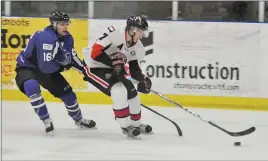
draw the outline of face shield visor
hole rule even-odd
[[[144,29],[136,27],[131,27],[128,31],[129,35],[132,36],[138,37],[140,39],[144,38],[143,37],[147,38],[149,35],[149,30],[148,29]]]
[[[148,38],[149,34],[149,30],[147,29],[145,30],[143,30],[143,37]]]
[[[70,20],[65,20],[67,21],[55,21],[51,22],[53,23],[53,26],[57,27],[68,26],[72,23],[71,22]]]

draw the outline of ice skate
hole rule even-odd
[[[96,126],[96,122],[92,120],[81,118],[83,119],[78,120],[80,121],[75,121],[75,123],[78,127],[82,128],[86,128],[93,129],[94,128],[95,130]]]
[[[137,139],[141,139],[140,134],[140,130],[139,129],[132,126],[128,126],[127,128],[121,128],[123,133],[125,134],[130,138]]]
[[[45,130],[46,133],[50,135],[54,135],[54,126],[52,121],[50,118],[48,119],[43,120],[43,124],[44,123],[46,129]]]
[[[145,134],[151,134],[155,133],[152,131],[152,127],[150,125],[140,124],[140,126],[135,128],[139,129],[140,133]]]

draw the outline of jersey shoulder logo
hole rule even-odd
[[[136,52],[134,51],[132,51],[131,50],[130,55],[135,56],[136,54]]]
[[[43,50],[52,50],[53,49],[53,45],[52,44],[48,44],[44,43],[43,46]]]
[[[113,26],[109,26],[107,29],[111,32],[115,31],[115,28]]]

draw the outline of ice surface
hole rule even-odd
[[[94,130],[83,130],[77,128],[71,118],[67,115],[67,111],[62,103],[47,103],[50,114],[56,129],[54,137],[46,136],[44,132],[44,125],[35,114],[29,103],[25,102],[12,102],[2,101],[2,159],[5,160],[142,160],[223,160],[227,159],[244,160],[268,160],[268,112],[239,111],[189,108],[191,110],[227,129],[231,131],[240,131],[255,125],[256,130],[253,134],[241,137],[232,137],[202,121],[182,110],[177,108],[164,108],[154,107],[154,109],[178,123],[183,131],[184,137],[179,137],[174,126],[169,122],[155,114],[145,109],[142,109],[142,117],[144,122],[152,125],[155,135],[142,135],[142,140],[132,140],[128,139],[122,133],[117,123],[114,119],[111,106],[103,105],[81,105],[82,111],[85,118],[93,118],[97,123],[98,129]],[[241,141],[242,145],[237,148],[232,144],[236,141]]]

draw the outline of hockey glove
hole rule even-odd
[[[122,53],[117,52],[117,53],[112,54],[111,58],[112,60],[112,77],[116,80],[120,81],[120,80],[124,79],[124,75],[127,74],[125,70],[125,62],[122,56]]]
[[[138,91],[142,93],[146,94],[150,93],[150,88],[151,90],[152,83],[149,77],[145,77],[143,81],[138,83],[137,88]]]

